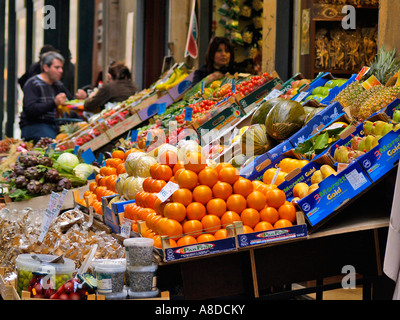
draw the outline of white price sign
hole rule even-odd
[[[132,227],[133,221],[129,219],[123,218],[123,222],[121,226],[121,233],[120,231],[121,236],[125,238],[129,238],[130,237],[130,233],[132,229]]]
[[[170,196],[179,189],[179,185],[175,183],[171,182],[169,182],[157,195],[161,202],[165,202]]]

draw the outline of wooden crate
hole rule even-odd
[[[16,282],[15,280],[11,282],[7,281],[4,280],[4,276],[8,269],[3,267],[0,267],[0,293],[3,300],[20,300],[20,298],[16,290]]]

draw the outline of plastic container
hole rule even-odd
[[[131,292],[146,292],[153,291],[156,287],[157,278],[156,277],[156,271],[158,267],[155,263],[153,265],[141,267],[135,267],[129,266],[127,267],[129,278],[129,288]]]
[[[154,288],[152,291],[144,292],[134,292],[129,289],[128,292],[128,297],[132,299],[145,299],[154,298],[158,296],[159,294],[159,290],[158,288]]]
[[[116,293],[106,294],[102,294],[104,295],[106,300],[124,300],[128,298],[128,290],[125,286],[124,289],[124,290],[120,292]]]
[[[99,264],[95,264],[94,271],[96,276],[97,282],[97,292],[100,294],[112,294],[121,293],[124,288],[124,282],[125,276],[126,266],[117,263],[107,262]]]
[[[75,261],[63,257],[63,263],[50,263],[60,257],[49,255],[38,254],[34,255],[28,254],[23,254],[18,256],[16,260],[17,276],[17,290],[20,295],[22,295],[22,291],[27,290],[29,283],[33,277],[33,273],[38,273],[42,275],[49,275],[54,281],[56,291],[64,283],[70,279],[75,271]]]
[[[134,238],[125,239],[123,243],[126,249],[126,258],[128,266],[152,266],[153,255],[154,239],[148,238],[142,238],[138,237]]]

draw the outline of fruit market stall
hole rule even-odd
[[[397,71],[393,71],[388,83],[381,83],[379,74],[368,68],[346,79],[336,79],[329,73],[321,73],[314,79],[304,79],[302,75],[295,75],[284,83],[275,72],[261,75],[229,74],[214,82],[204,80],[191,88],[191,74],[181,65],[171,69],[150,89],[108,108],[83,127],[58,142],[44,140],[34,147],[8,141],[8,151],[26,147],[16,158],[12,152],[4,156],[3,176],[10,190],[4,195],[15,200],[25,200],[17,207],[6,205],[0,213],[4,241],[16,234],[19,241],[6,242],[2,262],[11,272],[4,279],[19,282],[16,291],[35,298],[60,299],[85,299],[92,294],[110,299],[158,298],[177,275],[176,269],[184,276],[185,298],[207,297],[190,273],[214,261],[221,272],[226,272],[226,266],[237,265],[242,269],[231,283],[242,282],[237,288],[243,293],[243,279],[250,278],[255,298],[266,287],[310,279],[298,278],[292,269],[276,282],[261,275],[259,263],[267,265],[261,253],[272,258],[271,253],[279,255],[279,250],[288,250],[292,256],[326,245],[333,246],[332,238],[323,236],[331,222],[361,210],[361,202],[371,197],[396,168],[400,155],[398,127],[399,91]],[[359,225],[352,220],[347,229],[330,235],[346,234],[356,249],[368,237],[368,250],[377,244],[369,238],[369,231],[378,232],[387,225],[389,210],[377,210],[378,217],[362,216],[367,226],[354,233]],[[61,264],[75,263],[67,275],[52,282],[52,291],[43,291],[43,277],[36,277],[44,264],[57,264],[62,255]],[[366,276],[374,276],[376,262],[369,250],[364,259],[358,257],[361,269]],[[318,278],[329,273],[310,265],[303,276]],[[66,211],[55,201],[63,195],[70,195],[73,203]],[[21,274],[16,262],[27,258],[30,273]],[[113,150],[102,155],[93,153],[105,144]],[[29,259],[38,254],[52,255],[50,262],[39,258]],[[75,274],[82,265],[86,266],[85,258],[92,262],[86,271]],[[80,292],[68,292],[74,283],[84,289]],[[159,274],[160,289],[155,284],[154,274]],[[31,202],[37,196],[42,206]],[[241,271],[250,267],[247,277]],[[98,138],[104,142],[92,144]],[[337,252],[336,259],[343,261]],[[221,294],[220,288],[213,293]]]

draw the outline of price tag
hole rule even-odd
[[[203,81],[201,81],[201,94],[204,94],[205,86],[205,82]]]
[[[77,155],[80,147],[79,146],[75,146],[73,153],[75,155]]]
[[[372,75],[371,77],[366,80],[366,81],[362,83],[362,86],[367,90],[371,89],[373,87],[381,84],[378,79],[374,76]]]
[[[179,185],[175,183],[171,182],[169,182],[157,195],[157,197],[162,201],[160,202],[164,202],[171,196],[179,189]]]
[[[183,120],[187,121],[191,121],[192,120],[193,112],[193,108],[188,107],[184,110],[186,110],[185,115],[185,119]]]
[[[308,94],[308,92],[301,92],[295,100],[297,102],[301,102]]]
[[[236,91],[236,83],[234,79],[232,79],[232,89],[231,90],[234,95]]]
[[[165,113],[166,111],[166,107],[167,107],[166,103],[161,103],[163,104],[159,104],[158,107],[158,115],[161,115]]]
[[[120,231],[121,236],[125,238],[129,238],[130,237],[130,233],[132,229],[132,227],[133,221],[129,219],[125,218],[123,218],[123,221],[121,227],[121,233]]]
[[[151,144],[152,136],[152,132],[149,131],[147,135],[146,143],[146,147],[147,147]]]
[[[274,89],[264,98],[265,101],[268,100],[276,98],[282,95],[282,92],[280,90]]]
[[[365,75],[369,72],[370,68],[371,67],[364,66],[359,73],[356,78],[356,81],[360,81],[364,76]]]
[[[138,130],[132,130],[130,139],[131,139],[132,142],[137,142],[138,134]]]
[[[40,242],[42,242],[47,233],[52,222],[56,217],[58,213],[55,209],[57,205],[57,202],[59,198],[58,194],[54,192],[52,192],[49,202],[43,217],[41,228],[41,233],[38,240]]]
[[[367,183],[367,181],[364,175],[356,170],[354,170],[348,174],[346,174],[346,177],[349,182],[354,190],[356,190],[358,189],[366,183]]]
[[[97,160],[96,159],[96,157],[90,147],[89,149],[82,153],[81,156],[81,157],[86,164],[90,164]]]

